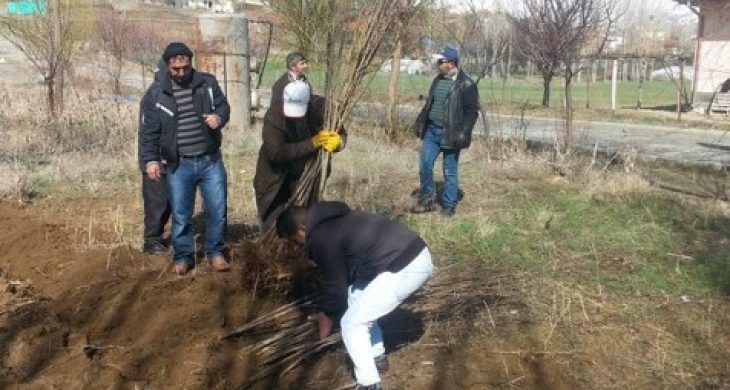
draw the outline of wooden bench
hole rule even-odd
[[[730,92],[720,93],[718,92],[713,100],[711,107],[711,111],[723,111],[726,115],[730,115]]]

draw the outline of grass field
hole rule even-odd
[[[541,77],[526,79],[522,74],[505,82],[500,78],[491,79],[487,78],[481,80],[479,84],[480,99],[488,103],[514,103],[534,106],[541,105],[543,90]],[[573,81],[574,106],[577,110],[584,109],[590,95],[590,109],[611,109],[611,81],[598,81],[587,86],[585,76],[581,82]],[[669,107],[676,105],[677,91],[675,84],[670,81],[645,81],[642,86],[642,108]],[[415,101],[419,94],[427,94],[435,71],[434,73],[420,76],[401,74],[399,81],[402,101]],[[618,85],[617,104],[620,108],[635,108],[638,100],[639,82],[625,82]],[[378,72],[372,78],[364,98],[374,100],[382,100],[386,93],[390,73]],[[267,64],[262,83],[263,88],[269,87],[284,71],[284,66],[281,60],[273,58]],[[562,107],[564,98],[564,80],[560,77],[555,77],[551,86],[551,104],[555,107]],[[323,91],[324,77],[320,64],[311,64],[308,76],[317,93]]]

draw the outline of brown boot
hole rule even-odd
[[[225,272],[230,270],[231,268],[229,264],[222,255],[214,255],[209,261],[211,267],[214,271],[219,272]]]

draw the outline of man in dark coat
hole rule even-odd
[[[297,186],[307,161],[315,157],[320,149],[330,152],[337,152],[343,149],[346,141],[346,133],[343,128],[338,132],[322,130],[324,123],[325,99],[319,96],[312,96],[308,84],[300,80],[296,80],[287,84],[283,89],[281,103],[271,105],[265,115],[262,131],[262,145],[259,152],[254,182],[258,214],[264,226],[271,226],[284,208]]]
[[[191,67],[192,52],[184,43],[175,42],[168,45],[162,55],[168,67],[160,83],[149,89],[143,101],[141,159],[148,177],[155,182],[160,179],[164,162],[167,168],[168,193],[172,209],[172,226],[171,239],[174,252],[173,257],[174,270],[179,274],[184,274],[195,265],[195,243],[192,221],[196,189],[200,188],[206,220],[204,251],[209,262],[215,271],[225,271],[231,269],[223,255],[224,241],[227,225],[227,177],[220,150],[222,137],[222,129],[230,118],[230,107],[215,77],[206,73],[198,72]]]
[[[444,187],[443,196],[440,202],[442,207],[441,214],[449,217],[454,215],[458,199],[458,163],[460,150],[469,147],[473,129],[477,119],[479,110],[479,99],[477,87],[465,72],[459,68],[459,54],[455,48],[447,46],[443,50],[438,61],[439,72],[431,86],[428,99],[421,111],[414,125],[414,133],[423,140],[419,164],[420,191],[418,204],[412,211],[417,212],[433,211],[436,193],[433,176],[433,167],[438,154],[443,153],[443,165]]]
[[[161,162],[160,177],[156,182],[148,177],[145,165],[142,161],[142,150],[143,110],[146,103],[145,99],[150,99],[150,94],[146,93],[140,103],[138,142],[138,153],[140,169],[142,173],[142,187],[144,218],[143,244],[142,249],[144,253],[153,255],[167,253],[169,249],[163,242],[162,237],[165,226],[169,220],[171,212],[171,208],[168,197],[165,163]],[[156,88],[166,75],[166,63],[160,58],[153,82],[148,89]]]
[[[343,202],[317,202],[308,210],[301,207],[292,207],[281,214],[277,222],[277,234],[303,246],[308,257],[316,263],[323,276],[322,297],[319,303],[320,312],[310,317],[319,325],[320,338],[324,339],[330,335],[334,323],[339,320],[343,340],[354,367],[359,389],[381,389],[377,362],[385,352],[382,340],[382,333],[377,320],[392,311],[426,282],[434,271],[430,253],[423,239],[403,226],[374,214],[352,210]]]

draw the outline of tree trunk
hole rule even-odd
[[[506,68],[506,76],[507,80],[510,80],[511,78],[512,55],[512,47],[511,43],[508,43],[507,51]]]
[[[391,72],[388,87],[388,101],[387,110],[388,116],[387,131],[390,139],[393,140],[397,133],[399,127],[398,106],[398,92],[401,59],[402,55],[402,39],[397,39],[391,64]]]
[[[57,79],[54,84],[56,85],[54,89],[55,93],[55,105],[57,113],[62,113],[64,109],[64,98],[65,80],[66,64],[62,64],[62,65],[58,73]]]
[[[55,119],[57,113],[56,110],[55,87],[55,77],[49,76],[45,78],[45,82],[47,91],[47,106],[48,112],[50,117],[54,117]]]
[[[565,76],[565,116],[566,130],[564,144],[565,151],[568,155],[571,153],[573,146],[573,134],[572,91],[572,86],[571,82],[573,76],[570,71],[566,71]]]
[[[116,95],[121,95],[121,83],[122,71],[123,63],[124,59],[120,52],[118,55],[114,55],[113,59],[114,63],[112,70],[112,76],[114,84],[113,87],[113,93]]]
[[[544,90],[543,91],[542,106],[545,107],[550,107],[550,86],[553,75],[549,73],[547,74],[543,73],[543,86]]]

